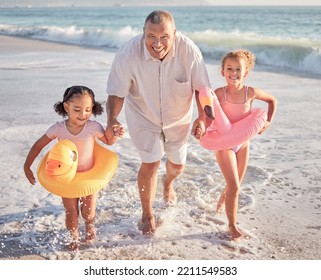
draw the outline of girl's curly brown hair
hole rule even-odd
[[[91,96],[93,104],[92,113],[94,116],[101,115],[103,112],[103,108],[102,103],[95,101],[95,96],[93,91],[89,88],[85,86],[81,86],[77,85],[76,86],[72,86],[66,89],[63,96],[63,101],[60,101],[54,104],[54,110],[60,115],[64,117],[68,115],[64,108],[63,103],[67,102],[71,99],[76,95],[87,95]]]

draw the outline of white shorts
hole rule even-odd
[[[175,164],[185,164],[187,156],[187,139],[182,142],[177,142],[165,141],[163,133],[155,132],[149,130],[143,129],[139,129],[134,135],[130,135],[133,142],[137,149],[142,162],[147,163],[151,163],[156,162],[162,159],[165,154],[169,161]]]

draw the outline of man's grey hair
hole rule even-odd
[[[175,24],[174,19],[170,12],[162,10],[155,10],[148,15],[145,20],[145,27],[148,21],[154,24],[160,24],[164,22],[165,21],[170,21],[174,28]]]

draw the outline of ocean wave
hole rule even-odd
[[[312,40],[305,38],[299,39],[261,36],[254,33],[243,33],[236,31],[230,33],[218,32],[210,30],[187,34],[201,49],[205,58],[212,59],[220,61],[223,56],[226,52],[234,49],[243,48],[250,50],[256,55],[258,65],[273,67],[283,69],[289,69],[297,72],[312,73],[317,75],[321,74],[321,42],[316,40]]]
[[[129,39],[140,33],[140,32],[134,29],[130,26],[127,26],[119,30],[111,30],[98,28],[94,30],[87,30],[83,28],[74,26],[63,27],[55,26],[26,27],[19,27],[11,25],[0,25],[0,34],[5,35],[17,36],[32,39],[36,39],[84,46],[97,47],[104,47],[110,49],[118,49]]]
[[[313,40],[305,38],[299,39],[263,36],[253,33],[242,33],[237,30],[228,33],[211,30],[204,30],[206,31],[186,33],[201,49],[205,59],[219,61],[227,51],[238,48],[245,48],[255,53],[258,65],[273,67],[283,70],[290,70],[301,73],[321,74],[321,42],[317,40]],[[141,33],[141,31],[130,26],[117,30],[112,30],[100,28],[91,30],[74,26],[63,27],[53,26],[29,27],[21,27],[0,24],[0,34],[7,35],[71,44],[94,47],[100,47],[112,50],[117,50],[129,39]]]

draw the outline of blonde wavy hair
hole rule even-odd
[[[224,65],[227,59],[230,58],[240,59],[244,59],[246,64],[247,70],[249,71],[254,68],[256,57],[253,53],[245,49],[236,49],[238,50],[231,51],[226,54],[222,59],[221,64],[221,69],[224,69]]]

